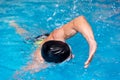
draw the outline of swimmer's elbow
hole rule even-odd
[[[81,20],[85,19],[86,18],[82,15],[83,16],[79,16],[78,19]]]
[[[86,19],[85,18],[84,16],[80,16],[76,18],[75,17],[75,21],[80,22]]]
[[[81,22],[82,24],[85,19],[85,17],[84,16],[80,16],[78,17],[73,20],[74,26],[77,26],[81,24]]]

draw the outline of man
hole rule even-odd
[[[76,34],[78,32],[82,34],[84,36],[88,43],[90,48],[89,49],[89,56],[86,62],[85,63],[84,67],[87,68],[92,59],[97,47],[96,41],[95,41],[93,33],[91,28],[89,24],[86,20],[84,16],[80,16],[76,18],[68,23],[57,29],[52,32],[51,33],[51,34],[42,41],[40,45],[35,52],[35,56],[36,60],[39,64],[39,62],[41,63],[45,62],[60,63],[67,60],[68,59],[73,57],[69,47],[68,44],[65,43],[65,40]],[[16,29],[20,35],[21,35],[27,32],[27,31],[23,30],[25,29],[19,28],[19,26],[13,22],[11,22],[10,25],[14,27],[15,29],[16,27]]]

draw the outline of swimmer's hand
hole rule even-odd
[[[89,45],[90,47],[89,56],[86,62],[85,63],[84,68],[87,68],[89,65],[93,57],[97,47],[97,45],[96,41],[92,40],[91,40]]]

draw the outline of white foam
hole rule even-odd
[[[52,20],[52,17],[50,17],[46,20],[48,21]]]
[[[53,15],[54,17],[56,14],[56,12],[54,12]]]

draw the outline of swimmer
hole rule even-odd
[[[89,56],[84,65],[84,68],[87,68],[89,65],[93,57],[97,47],[97,44],[94,38],[93,32],[91,28],[91,27],[87,21],[84,16],[80,16],[76,18],[59,28],[55,30],[45,37],[44,39],[40,40],[40,44],[38,48],[36,50],[34,54],[36,62],[36,64],[41,63],[47,62],[52,63],[59,63],[63,62],[67,60],[69,60],[74,57],[71,50],[69,46],[65,41],[67,39],[73,36],[77,33],[78,33],[78,32],[82,34],[87,41],[89,45]],[[13,20],[10,24],[12,26],[19,32],[17,33],[21,35],[23,34],[28,32],[18,26]],[[37,65],[30,65],[33,66],[29,68],[32,68],[36,66]],[[19,30],[20,29],[22,30]]]

